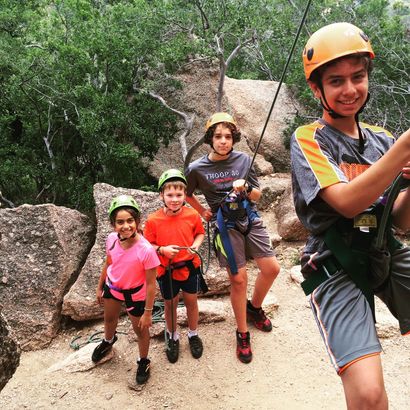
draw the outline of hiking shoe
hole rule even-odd
[[[250,301],[248,299],[247,304],[247,318],[253,322],[256,328],[265,332],[270,332],[272,329],[272,324],[270,320],[266,315],[263,309],[261,308],[257,309],[253,307]]]
[[[136,376],[136,380],[137,384],[144,384],[148,379],[150,375],[150,360],[146,358],[141,358],[141,359],[137,361],[138,366]]]
[[[174,363],[178,360],[179,354],[179,340],[168,339],[167,343],[166,344],[166,355],[170,363]]]
[[[193,335],[195,336],[188,337],[191,352],[192,356],[196,359],[198,359],[202,356],[203,350],[203,345],[202,341],[198,335]]]
[[[250,333],[248,332],[240,332],[236,331],[237,343],[237,347],[236,351],[238,359],[243,363],[250,363],[252,359],[252,354],[250,342]]]
[[[117,341],[117,337],[118,336],[114,335],[114,340],[110,343],[108,342],[103,339],[101,343],[94,349],[92,356],[92,361],[95,363],[99,362],[102,359],[111,351],[113,344]]]

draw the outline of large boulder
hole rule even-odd
[[[232,109],[232,113],[237,121],[243,135],[244,139],[252,152],[255,150],[265,124],[270,107],[279,83],[273,81],[251,80],[238,80],[225,77],[225,96],[227,104]],[[289,151],[285,146],[283,134],[289,125],[289,121],[295,117],[297,109],[287,86],[283,85],[280,91],[262,140],[258,152],[266,160],[272,164],[274,172],[288,172],[290,165],[290,158]]]
[[[162,202],[159,197],[158,193],[148,192],[131,189],[119,188],[103,183],[99,183],[94,186],[95,211],[97,220],[97,230],[95,243],[77,280],[65,297],[63,305],[63,314],[68,316],[77,321],[82,321],[100,318],[103,316],[103,308],[96,303],[95,292],[101,270],[105,257],[105,242],[106,238],[112,229],[108,220],[107,211],[113,197],[124,194],[133,196],[141,208],[143,222],[149,213],[153,212],[162,206]],[[217,267],[212,257],[206,278],[210,291],[208,295],[228,293],[229,283],[226,273]],[[207,248],[205,239],[202,250],[205,266],[207,262],[206,253]]]
[[[31,350],[43,348],[55,337],[60,325],[62,303],[64,294],[75,279],[88,253],[94,237],[94,225],[88,217],[74,210],[49,204],[36,206],[26,205],[11,209],[0,209],[1,238],[0,243],[0,258],[2,265],[0,276],[0,299],[4,307],[3,312],[15,334],[23,350]]]
[[[11,378],[19,364],[20,360],[20,349],[14,335],[10,331],[10,329],[5,318],[2,314],[2,307],[0,304],[0,370],[0,392],[8,381]]]

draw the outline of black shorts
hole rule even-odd
[[[174,298],[179,292],[181,290],[184,292],[191,294],[195,294],[199,292],[200,288],[200,268],[198,267],[192,273],[191,271],[187,280],[181,281],[173,279],[171,285],[169,278],[169,273],[168,271],[162,276],[157,279],[162,296],[164,300],[170,300]]]
[[[120,302],[124,302],[126,306],[127,313],[131,315],[136,317],[140,317],[143,315],[145,306],[145,301],[138,301],[126,302],[125,300],[121,300],[113,296],[111,292],[109,287],[105,284],[104,283],[103,292],[103,298],[116,300]]]

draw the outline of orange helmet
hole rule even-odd
[[[315,32],[309,39],[303,51],[303,61],[305,76],[308,81],[313,71],[325,64],[340,57],[352,54],[361,53],[368,53],[372,60],[375,56],[367,36],[362,30],[352,24],[344,22],[330,24],[323,27]]]
[[[231,115],[227,113],[223,112],[217,112],[212,115],[208,120],[205,127],[205,131],[206,131],[212,126],[218,123],[225,122],[230,123],[237,127],[237,125],[235,121]]]

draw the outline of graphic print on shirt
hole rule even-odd
[[[232,170],[221,171],[219,172],[205,173],[205,176],[207,180],[215,185],[217,185],[219,189],[224,189],[229,190],[232,185],[233,181],[239,178],[240,178],[240,173],[239,169],[230,169]]]

